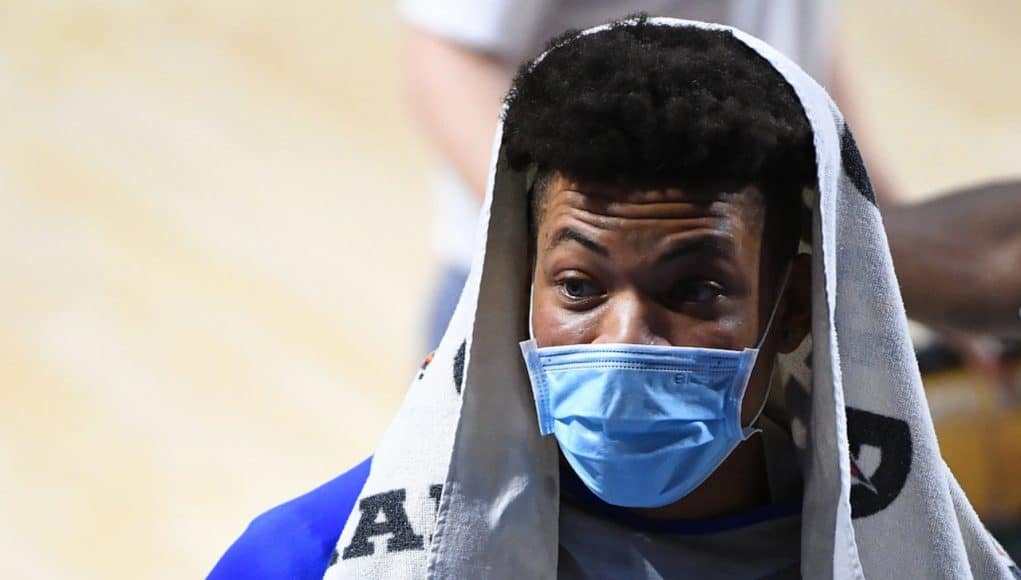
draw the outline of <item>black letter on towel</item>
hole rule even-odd
[[[435,512],[438,512],[439,505],[442,493],[443,485],[441,484],[432,484],[429,489],[429,497],[434,500],[435,504]]]
[[[455,389],[459,395],[461,394],[464,375],[464,368],[466,345],[466,340],[461,343],[453,361],[453,378]]]
[[[877,205],[874,191],[858,148],[850,128],[845,123],[841,137],[841,153],[843,170],[857,190],[872,204]]]
[[[387,552],[423,549],[423,537],[414,533],[405,510],[406,489],[399,489],[363,498],[358,502],[361,513],[359,522],[350,544],[344,549],[342,559],[348,559],[374,554],[374,544],[368,540],[378,535],[392,534],[387,543]],[[384,517],[383,521],[376,521],[381,511]]]
[[[912,458],[912,443],[909,425],[904,421],[847,406],[846,413],[851,465],[852,485],[850,491],[850,500],[853,518],[868,516],[883,510],[894,501],[903,487],[910,471]],[[869,446],[879,450],[879,464],[872,469],[863,464],[862,446]]]

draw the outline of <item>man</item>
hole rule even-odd
[[[1008,577],[1019,572],[982,527],[944,463],[940,461],[875,201],[853,138],[831,100],[801,70],[762,42],[730,29],[675,20],[637,18],[557,39],[546,54],[521,71],[507,100],[501,144],[486,210],[487,233],[457,312],[431,364],[423,368],[372,460],[321,488],[259,517],[221,560],[210,577],[366,578],[567,578]]]

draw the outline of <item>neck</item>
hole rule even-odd
[[[768,504],[770,500],[762,434],[758,433],[740,444],[710,477],[688,495],[674,503],[656,508],[636,508],[631,511],[646,518],[672,520],[698,519],[725,515],[755,508]]]

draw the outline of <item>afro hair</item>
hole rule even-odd
[[[536,189],[543,188],[554,171],[575,180],[630,187],[735,188],[754,184],[764,193],[767,222],[784,223],[785,249],[793,249],[800,232],[800,196],[802,188],[815,186],[816,172],[812,132],[800,102],[790,85],[764,58],[727,31],[650,24],[643,14],[612,23],[609,29],[592,35],[570,30],[550,42],[543,60],[522,65],[508,95],[504,118],[503,146],[508,164],[519,171],[534,166],[539,176]]]

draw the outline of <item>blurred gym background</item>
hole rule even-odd
[[[401,102],[397,73],[397,22],[390,2],[297,0],[293,2],[103,1],[0,1],[0,505],[0,578],[200,578],[253,516],[342,472],[371,452],[421,358],[424,310],[432,272],[427,240],[427,153]],[[847,0],[839,32],[856,95],[876,135],[875,147],[910,197],[1021,172],[1021,44],[1017,39],[1021,4],[1001,1]],[[927,359],[926,382],[944,454],[987,523],[1006,530],[1021,516],[1021,412],[984,378],[962,371],[949,356]]]

